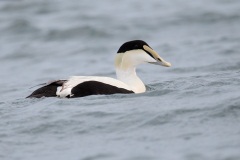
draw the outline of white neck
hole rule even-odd
[[[117,79],[123,82],[127,85],[136,93],[142,93],[146,91],[146,88],[144,84],[141,80],[137,75],[136,72],[136,68],[135,68],[137,64],[133,62],[129,56],[128,54],[128,57],[126,57],[122,54],[118,54],[115,60],[115,64],[116,70]]]
[[[122,70],[118,68],[116,68],[116,71],[117,79],[123,82],[129,86],[135,93],[142,93],[146,91],[145,85],[144,84],[141,80],[137,75],[134,67],[132,68],[127,69],[129,70]]]

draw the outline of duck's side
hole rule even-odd
[[[120,81],[119,80],[108,77],[87,76],[73,76],[60,87],[57,88],[57,90],[56,95],[60,97],[70,97],[68,98],[81,97],[91,95],[107,94],[126,93],[134,93],[129,86]]]
[[[100,95],[117,94],[117,93],[121,94],[125,94],[134,93],[127,85],[122,82],[112,78],[106,77],[84,76],[74,76],[67,80],[60,80],[52,82],[36,90],[30,95],[26,98],[31,98],[52,97],[71,98],[82,97],[92,95]]]

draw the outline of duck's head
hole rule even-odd
[[[116,68],[127,69],[133,67],[135,67],[140,64],[144,63],[148,63],[155,64],[167,67],[169,67],[172,65],[171,64],[160,57],[158,53],[151,48],[147,43],[141,40],[132,40],[134,41],[129,41],[123,44],[119,49],[116,56],[115,61],[115,66]]]

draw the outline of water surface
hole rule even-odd
[[[54,159],[65,160],[98,160],[102,159],[119,160],[198,160],[202,159],[219,160],[240,160],[240,90],[240,52],[239,48],[240,40],[240,2],[236,0],[225,0],[199,1],[181,0],[164,1],[151,0],[146,2],[134,0],[113,1],[107,0],[92,2],[86,0],[78,1],[74,0],[68,1],[59,0],[51,1],[44,0],[40,1],[14,0],[10,1],[0,1],[0,65],[0,86],[1,90],[0,99],[0,159],[7,160],[50,160]],[[122,95],[92,96],[75,99],[59,99],[55,98],[25,99],[35,88],[30,87],[50,80],[65,79],[72,75],[94,75],[115,77],[113,62],[114,57],[121,44],[132,39],[143,39],[166,60],[172,63],[173,67],[167,68],[151,65],[143,65],[138,68],[138,73],[149,89],[146,93],[135,95]]]

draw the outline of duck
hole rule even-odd
[[[166,61],[154,50],[143,40],[133,40],[126,42],[120,46],[115,57],[115,67],[117,79],[109,77],[97,76],[73,76],[68,79],[64,80],[57,80],[42,84],[43,86],[39,88],[34,91],[28,96],[25,98],[34,98],[51,97],[68,98],[72,98],[83,97],[93,95],[99,95],[122,94],[137,94],[146,92],[146,86],[136,73],[136,68],[138,65],[146,63],[158,65],[166,67],[170,67],[172,64]]]

